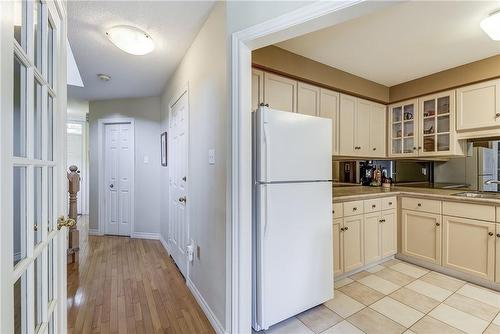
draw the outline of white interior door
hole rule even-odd
[[[120,123],[104,123],[104,183],[102,186],[104,190],[105,220],[105,233],[108,234],[130,236],[133,216],[133,165],[134,161],[133,154],[134,147],[133,132],[133,127],[130,121]]]
[[[179,99],[171,106],[169,122],[169,134],[170,142],[168,164],[169,162],[169,210],[170,214],[169,225],[169,246],[172,257],[183,275],[187,278],[187,248],[189,237],[189,231],[187,213],[187,185],[188,177],[187,173],[188,159],[188,93],[186,90]]]
[[[67,228],[57,229],[57,216],[67,214],[67,183],[65,169],[66,65],[66,24],[65,11],[60,2],[20,1],[1,1],[0,6],[0,72],[2,80],[0,87],[1,112],[0,117],[0,217],[2,229],[0,229],[0,333],[66,333],[66,268]]]

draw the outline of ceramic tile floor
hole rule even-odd
[[[271,334],[310,334],[314,333],[331,334],[401,334],[445,334],[449,333],[490,334],[500,334],[500,293],[404,262],[393,259],[344,279],[335,283],[335,298],[323,304],[273,326],[264,333]]]

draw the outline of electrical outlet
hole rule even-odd
[[[208,161],[210,165],[215,165],[215,149],[209,149],[208,152]]]
[[[425,167],[421,169],[421,173],[424,175],[427,175],[427,167],[426,169]]]
[[[201,249],[199,245],[197,245],[196,250],[196,255],[198,260],[200,260],[201,253]]]

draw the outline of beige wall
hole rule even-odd
[[[226,189],[228,131],[227,122],[228,117],[226,67],[227,63],[225,21],[225,3],[219,2],[215,6],[173,75],[170,78],[162,96],[162,118],[161,131],[167,130],[169,106],[180,90],[189,85],[189,105],[188,188],[188,209],[190,237],[200,249],[200,258],[194,257],[194,261],[189,264],[189,278],[207,304],[222,327],[226,327]],[[168,241],[168,169],[161,168],[161,233],[164,239]],[[216,165],[208,165],[208,149],[215,149],[216,157]]]
[[[389,88],[385,86],[338,69],[323,64],[285,50],[273,45],[256,50],[252,52],[252,63],[299,78],[314,82],[318,84],[327,86],[335,90],[358,96],[365,97],[380,102],[385,103],[389,102]]]
[[[479,81],[489,79],[500,76],[500,55],[498,55],[481,60],[443,71],[404,83],[390,87],[390,101],[392,102],[427,94],[436,91],[449,89]]]

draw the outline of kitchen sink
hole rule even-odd
[[[452,195],[455,196],[471,198],[475,198],[494,199],[500,199],[500,192],[459,192],[461,193],[456,193]]]

